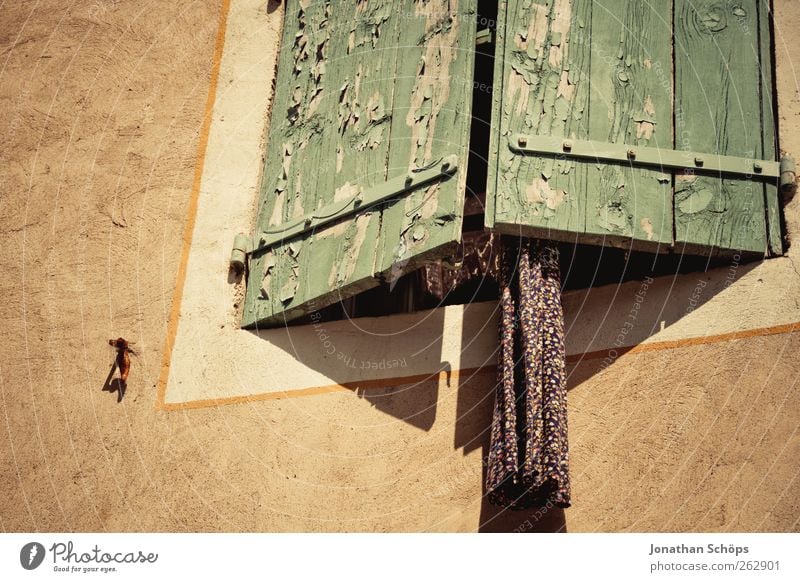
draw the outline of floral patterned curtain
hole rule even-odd
[[[422,270],[422,290],[441,299],[460,285],[476,278],[489,276],[497,279],[500,289],[500,308],[498,374],[485,488],[491,503],[514,509],[545,505],[549,502],[560,507],[570,506],[570,486],[568,470],[566,387],[564,333],[558,248],[554,243],[514,237],[500,237],[488,231],[465,233],[460,253],[454,259],[458,268],[430,265]]]
[[[568,507],[570,503],[570,486],[568,470],[568,457],[565,358],[563,313],[560,298],[561,289],[557,247],[551,243],[503,237],[499,271],[501,318],[499,329],[500,341],[497,382],[486,483],[490,503],[514,509],[544,505],[550,502],[560,507]]]

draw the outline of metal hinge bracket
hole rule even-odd
[[[516,134],[509,137],[509,146],[513,151],[525,154],[543,154],[558,157],[582,159],[599,162],[617,162],[663,170],[668,169],[694,173],[714,173],[745,177],[751,179],[780,178],[781,189],[785,189],[794,183],[794,160],[789,156],[783,156],[781,162],[694,152],[636,146],[588,140],[580,140],[549,136]]]
[[[279,226],[263,231],[257,243],[247,235],[239,234],[235,236],[230,262],[235,269],[243,269],[247,255],[259,254],[284,241],[297,237],[350,215],[365,211],[374,206],[389,199],[403,196],[421,186],[434,181],[448,178],[458,171],[458,155],[449,155],[423,168],[409,170],[407,174],[393,178],[381,184],[367,188],[345,202],[337,202],[326,205],[313,213]]]
[[[486,44],[493,44],[495,41],[495,31],[490,28],[486,28],[488,29],[479,30],[476,35],[475,40],[475,45],[480,46]]]

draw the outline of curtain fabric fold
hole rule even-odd
[[[568,468],[566,385],[563,312],[560,299],[561,289],[557,247],[551,243],[506,237],[502,237],[498,278],[501,291],[500,308],[498,373],[486,478],[486,489],[490,503],[515,509],[553,504],[560,507],[570,506],[570,486]]]

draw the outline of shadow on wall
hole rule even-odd
[[[542,508],[522,510],[510,510],[499,508],[490,504],[484,495],[481,507],[480,521],[478,531],[482,533],[567,533],[565,511],[551,504]]]
[[[429,431],[435,422],[439,393],[439,375],[444,372],[447,386],[457,391],[456,417],[453,447],[467,453],[480,449],[483,458],[481,479],[485,482],[495,388],[494,381],[470,382],[472,375],[461,369],[461,375],[454,373],[449,362],[441,361],[444,339],[454,333],[445,320],[445,308],[424,312],[425,326],[414,325],[422,319],[419,313],[373,320],[374,341],[359,343],[353,339],[364,334],[364,319],[270,330],[261,336],[312,368],[344,386],[379,410],[422,430]],[[732,263],[731,267],[708,272],[634,281],[566,293],[563,298],[567,329],[568,362],[567,389],[573,389],[616,362],[618,357],[642,342],[690,316],[689,328],[703,305],[726,291],[734,281],[747,277],[751,284],[759,278],[752,272],[760,263],[742,264]],[[567,532],[565,511],[553,506],[512,511],[490,505],[484,489],[478,532]],[[404,385],[387,387],[385,380],[352,381],[355,369],[386,365],[385,377],[404,378]],[[437,372],[413,377],[413,366],[397,367],[390,362],[413,361],[417,358],[426,362],[424,369],[438,368]],[[475,340],[475,330],[465,323],[461,329],[461,349]],[[494,379],[495,370],[491,366],[473,373]],[[362,353],[348,353],[349,346],[362,345]],[[616,345],[623,330],[624,344]],[[614,350],[614,357],[608,358],[609,349]],[[743,296],[742,290],[738,288],[736,297]]]
[[[385,387],[370,389],[353,388],[354,395],[367,401],[378,410],[395,418],[400,419],[417,428],[427,431],[431,429],[435,420],[439,395],[437,378],[438,374],[421,380],[417,382],[399,387]]]
[[[117,394],[117,403],[121,403],[124,397],[127,387],[126,382],[125,382],[119,378],[112,378],[117,368],[116,364],[114,364],[111,369],[107,378],[103,386],[102,391]]]
[[[267,5],[267,13],[270,14],[278,9],[282,3],[282,0],[268,0]]]
[[[511,510],[500,508],[489,503],[485,487],[490,441],[490,436],[494,399],[495,382],[471,382],[469,378],[465,378],[458,387],[456,419],[454,434],[454,450],[462,449],[465,455],[475,450],[481,450],[482,466],[481,474],[482,484],[481,509],[477,531],[488,533],[554,533],[567,531],[565,511],[552,505],[522,510]],[[494,370],[485,376],[494,379]]]
[[[438,400],[439,375],[444,372],[448,386],[452,376],[451,363],[441,360],[445,310],[439,309],[426,312],[423,321],[415,314],[384,319],[387,325],[377,327],[375,332],[365,331],[364,320],[357,319],[251,332],[261,337],[336,383],[349,389],[358,397],[367,401],[375,408],[425,431],[430,430],[435,420]],[[407,379],[400,387],[395,381],[390,387],[384,379],[352,381],[361,371],[366,379],[378,373],[384,376]],[[412,370],[438,368],[436,372],[415,375]],[[374,333],[369,342],[356,339],[366,333]],[[430,341],[409,341],[409,333]],[[417,365],[422,359],[427,363]]]
[[[760,310],[770,310],[775,306],[768,302],[757,305],[759,297],[756,290],[761,281],[753,271],[759,268],[760,263],[741,264],[733,260],[729,266],[706,272],[657,277],[645,275],[640,280],[566,292],[562,298],[565,314],[567,350],[573,360],[581,355],[601,350],[617,350],[621,353],[665,331],[681,321],[684,336],[715,335],[712,325],[720,322],[706,318],[701,309],[705,304],[726,291],[736,281],[739,300],[730,304],[731,309],[742,309],[742,315],[754,316]],[[736,330],[744,318],[729,320],[730,329],[721,329],[719,333]],[[745,298],[753,301],[747,307],[741,303]],[[758,327],[760,322],[755,317],[752,327]],[[745,285],[738,284],[745,278]],[[718,319],[719,312],[712,315]]]

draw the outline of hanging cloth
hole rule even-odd
[[[549,243],[503,236],[498,278],[501,292],[500,345],[498,361],[498,372],[486,482],[489,501],[494,504],[514,509],[553,504],[562,508],[570,506],[570,485],[568,471],[568,458],[565,357],[563,313],[560,298],[561,289],[557,246]]]
[[[485,277],[494,277],[497,269],[499,236],[490,231],[484,230],[466,232],[462,234],[462,243],[455,255],[451,260],[455,265],[445,266],[440,262],[429,263],[420,270],[421,282],[421,291],[441,301],[451,292],[461,285],[476,279],[481,279]]]

